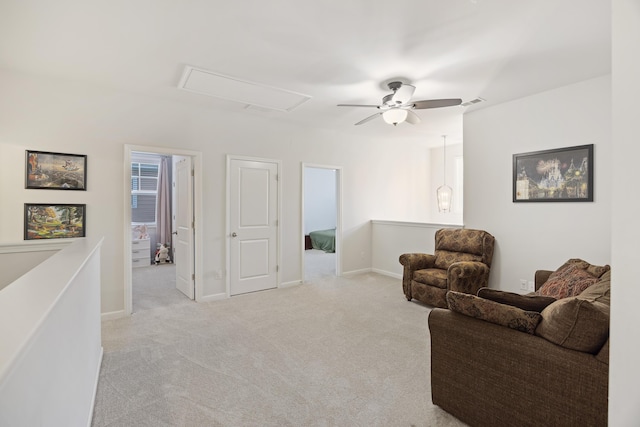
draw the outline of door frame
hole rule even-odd
[[[342,175],[343,177],[342,167],[333,165],[306,163],[301,163],[301,227],[300,235],[301,273],[302,271],[301,283],[306,283],[305,260],[305,214],[305,168],[329,169],[336,171],[336,231],[335,235],[336,271],[336,277],[342,276],[342,234],[343,212],[343,202],[342,198],[343,192]]]
[[[124,184],[123,195],[124,213],[123,234],[124,298],[124,311],[127,316],[132,314],[133,306],[131,249],[131,186],[131,156],[133,152],[151,153],[155,154],[188,156],[192,158],[192,165],[194,172],[194,180],[193,209],[195,226],[194,235],[195,291],[195,301],[199,302],[203,295],[202,283],[203,273],[203,236],[202,232],[203,216],[202,210],[203,202],[202,160],[203,156],[201,152],[174,148],[132,145],[124,144]]]
[[[227,154],[226,159],[226,218],[225,231],[226,251],[225,270],[226,297],[230,299],[231,295],[230,281],[231,281],[230,269],[231,263],[231,199],[231,161],[236,160],[253,161],[267,163],[274,163],[277,167],[277,194],[276,219],[277,223],[276,238],[276,262],[279,267],[282,265],[281,258],[282,223],[281,219],[282,205],[282,162],[279,160],[264,158]],[[282,269],[278,268],[276,274],[276,288],[280,287],[281,283],[280,278]]]

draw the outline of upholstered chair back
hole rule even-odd
[[[486,231],[470,229],[454,229],[449,228],[438,230],[435,235],[435,248],[434,255],[436,256],[435,267],[446,270],[453,262],[468,261],[482,262],[490,268],[492,260],[494,247],[494,237]]]

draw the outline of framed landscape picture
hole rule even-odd
[[[593,152],[593,144],[519,154],[513,154],[513,202],[593,202],[593,167],[594,163]]]
[[[67,238],[85,237],[86,219],[86,204],[34,204],[26,203],[24,206],[25,215],[24,224],[24,240],[52,239]]]
[[[25,188],[30,189],[84,190],[86,190],[87,162],[87,155],[57,153],[26,150],[26,181]]]

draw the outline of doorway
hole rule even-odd
[[[201,194],[200,153],[177,149],[125,145],[125,224],[124,255],[125,313],[130,313],[160,307],[188,303],[201,295],[201,231],[193,227],[200,216]]]
[[[304,239],[302,247],[302,262],[303,282],[307,282],[341,275],[341,179],[342,172],[340,167],[327,165],[315,165],[302,163],[302,234]]]

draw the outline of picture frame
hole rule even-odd
[[[58,204],[24,203],[24,240],[35,240],[52,239],[85,237],[86,223],[86,204]]]
[[[592,202],[594,198],[593,186],[594,178],[594,144],[517,154],[513,154],[513,202]]]
[[[26,189],[72,190],[86,191],[87,171],[87,156],[85,155],[26,150],[25,185]]]

